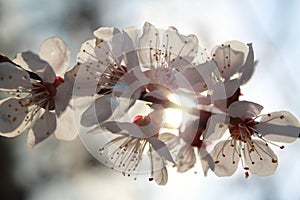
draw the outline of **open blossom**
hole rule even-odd
[[[253,73],[256,62],[257,63],[254,59],[254,54],[253,49],[251,43],[246,45],[244,43],[237,41],[228,41],[221,45],[214,47],[211,54],[211,60],[216,66],[218,70],[215,74],[216,82],[213,87],[213,99],[220,100],[226,100],[222,106],[222,101],[216,102],[216,106],[217,106],[224,110],[224,106],[228,107],[232,102],[238,100],[240,93],[239,87],[247,82],[251,77]]]
[[[76,131],[69,124],[72,120],[68,122],[61,122],[65,125],[63,127],[59,120],[67,120],[70,115],[70,108],[68,108],[69,101],[71,97],[72,85],[67,72],[64,77],[56,76],[55,72],[61,72],[67,65],[69,57],[69,51],[64,42],[60,39],[55,37],[44,41],[40,49],[40,54],[37,55],[29,51],[18,54],[14,61],[0,62],[0,90],[8,93],[9,97],[1,101],[0,110],[0,131],[2,136],[11,137],[16,136],[29,129],[28,141],[28,145],[32,147],[45,139],[49,136],[54,133],[58,139],[71,140],[76,136]]]
[[[106,160],[105,163],[115,169],[122,171],[123,175],[127,174],[129,176],[132,174],[141,173],[151,171],[150,181],[155,180],[160,185],[164,185],[167,183],[168,177],[166,166],[166,161],[174,163],[173,159],[165,143],[159,139],[159,131],[163,124],[161,124],[163,111],[162,109],[158,109],[145,116],[137,115],[134,119],[132,123],[126,122],[122,122],[108,121],[103,123],[102,127],[109,131],[113,134],[117,134],[118,136],[111,140],[99,149],[102,156],[105,156]],[[147,159],[144,155],[148,148],[148,156],[149,161],[147,165],[143,172],[140,168],[142,163]]]
[[[229,106],[228,109],[227,114],[220,114],[212,115],[208,122],[208,127],[204,136],[206,140],[217,140],[221,138],[226,130],[228,129],[230,133],[230,136],[228,140],[222,140],[217,143],[210,155],[212,159],[209,163],[209,168],[213,170],[216,175],[221,176],[231,176],[236,170],[240,159],[245,172],[246,179],[248,177],[250,172],[256,175],[265,176],[273,174],[277,167],[278,163],[277,157],[270,147],[270,144],[279,147],[283,150],[284,146],[280,146],[272,142],[280,142],[289,143],[294,141],[297,139],[300,129],[299,121],[290,113],[286,111],[275,112],[264,115],[259,115],[263,107],[260,105],[252,102],[242,101],[236,101]],[[261,121],[257,121],[259,117]]]
[[[177,29],[171,27],[165,31],[161,36],[159,30],[149,23],[145,23],[142,31],[136,28],[127,28],[122,31],[115,28],[100,28],[94,32],[96,39],[90,40],[84,43],[78,56],[78,71],[76,75],[78,86],[73,89],[80,95],[92,94],[97,93],[95,100],[83,114],[81,124],[85,126],[91,126],[109,119],[113,114],[115,118],[117,113],[114,113],[117,108],[125,112],[138,99],[149,92],[157,90],[163,90],[165,91],[179,88],[183,81],[175,75],[177,72],[192,66],[198,50],[198,39],[193,35],[185,36],[178,33]],[[122,106],[122,99],[127,102],[125,106]],[[168,95],[169,93],[163,95]]]

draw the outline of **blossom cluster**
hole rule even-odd
[[[256,66],[252,44],[247,44],[237,41],[229,41],[212,49],[211,54],[199,47],[198,38],[194,35],[181,35],[174,26],[163,31],[146,22],[142,29],[131,27],[121,30],[109,27],[102,27],[94,32],[95,38],[84,42],[77,56],[77,64],[65,72],[70,53],[63,41],[57,37],[49,38],[42,43],[38,54],[28,51],[19,54],[12,60],[4,55],[0,54],[0,90],[1,94],[0,115],[0,135],[7,137],[14,137],[28,131],[28,146],[33,147],[53,134],[57,139],[74,140],[79,133],[84,143],[85,134],[95,137],[93,145],[85,145],[92,152],[97,150],[97,159],[128,176],[150,172],[149,180],[161,185],[166,184],[168,179],[167,167],[170,163],[180,174],[193,168],[197,160],[201,163],[205,175],[210,170],[220,177],[232,175],[240,165],[244,169],[246,179],[250,173],[261,176],[272,175],[278,166],[278,159],[271,147],[285,148],[279,143],[289,143],[296,140],[300,132],[300,123],[288,110],[262,114],[263,106],[253,102],[240,100],[241,88],[251,77]],[[78,115],[80,123],[74,120]]]

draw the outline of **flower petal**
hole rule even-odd
[[[246,61],[242,68],[241,67],[240,71],[242,74],[241,79],[240,77],[241,83],[241,85],[247,82],[251,77],[254,71],[254,68],[257,62],[254,62],[254,54],[252,44],[250,43],[251,44],[247,44],[249,49],[249,51],[248,55],[246,59]]]
[[[4,89],[5,90],[15,90],[24,88],[27,89],[32,87],[29,74],[24,70],[8,62],[3,62],[5,63],[0,63],[0,90]]]
[[[268,146],[263,142],[259,140],[251,140],[255,143],[253,143],[255,150],[249,153],[249,149],[245,149],[246,153],[245,154],[245,166],[249,168],[250,172],[256,175],[261,176],[265,176],[272,175],[275,171],[276,170],[278,165],[278,161],[277,157],[270,147]]]
[[[245,62],[246,55],[248,54],[248,50],[245,44],[241,42],[237,41],[229,41],[220,46],[216,46],[213,50],[212,53],[212,57],[213,59],[216,63],[218,67],[222,77],[226,80],[229,80],[231,76],[237,73],[244,64]]]
[[[19,65],[23,68],[37,74],[44,82],[50,83],[54,83],[56,76],[53,69],[52,68],[46,61],[42,60],[39,56],[35,54],[30,51],[28,51],[21,53],[17,54],[17,58],[12,61]]]
[[[213,85],[212,84],[212,77],[214,70],[215,68],[216,70],[215,63],[213,62],[206,62],[193,67],[190,67],[183,71],[175,75],[176,78],[180,84],[179,86],[186,89],[191,90],[195,92],[202,92],[208,90],[209,86]]]
[[[113,104],[111,95],[106,95],[108,96],[101,96],[97,98],[96,99],[84,112],[81,117],[81,119],[80,123],[84,126],[89,127],[95,125],[100,124],[109,118],[112,114],[116,106]]]
[[[80,131],[76,128],[77,126],[75,119],[74,112],[74,111],[69,105],[62,114],[58,117],[57,122],[56,130],[55,130],[54,134],[57,139],[62,140],[69,141],[74,140],[77,136],[79,132]]]
[[[22,133],[30,124],[26,116],[27,116],[28,112],[28,107],[20,105],[20,99],[14,98],[10,98],[3,101],[1,101],[0,108],[0,135],[7,137],[14,137]]]
[[[236,153],[236,146],[232,147],[231,144],[230,140],[226,140],[228,141],[221,141],[217,143],[213,150],[210,154],[213,160],[209,160],[208,159],[210,168],[213,170],[216,175],[220,177],[229,176],[233,175],[233,173],[237,170],[239,159],[240,159],[238,153]]]
[[[139,51],[139,55],[140,63],[142,63],[143,66],[151,66],[153,63],[155,59],[154,60],[153,54],[156,53],[160,46],[159,31],[151,24],[147,22],[144,25],[143,29],[143,33],[139,41],[139,45],[138,47]]]
[[[184,145],[179,151],[179,152],[176,158],[177,169],[177,173],[178,172],[182,173],[187,171],[192,168],[195,164],[196,162],[196,158],[195,154],[194,149],[193,147],[188,145]]]
[[[164,33],[162,39],[162,50],[165,51],[167,62],[169,63],[169,67],[180,69],[178,68],[184,68],[188,66],[192,66],[192,61],[193,61],[197,54],[198,46],[198,40],[196,36],[192,35],[187,36],[181,35],[177,32],[179,31],[174,27],[169,27]]]
[[[139,66],[138,53],[138,43],[140,35],[140,30],[135,27],[130,27],[123,29],[124,39],[124,41],[123,50],[125,54],[124,57],[124,62],[125,62],[128,69],[128,71],[133,68]]]
[[[237,117],[243,119],[245,119],[255,117],[260,113],[263,108],[264,107],[260,105],[253,102],[243,101],[234,101],[228,108],[228,114],[232,117]]]
[[[106,129],[112,133],[117,134],[126,134],[133,137],[140,138],[144,138],[144,133],[140,130],[139,126],[136,125],[132,123],[125,122],[107,121],[103,123],[102,122],[101,126]]]
[[[206,128],[203,134],[204,136],[204,140],[207,141],[214,141],[220,139],[228,128],[229,121],[229,117],[227,115],[223,114],[215,114],[211,116],[210,117],[207,122]]]
[[[147,139],[153,148],[160,156],[169,161],[173,163],[175,163],[175,161],[174,161],[168,148],[165,143],[158,139],[154,137],[151,137]]]
[[[274,112],[267,115],[264,115],[261,120],[255,127],[256,130],[266,139],[277,142],[283,142],[287,143],[294,142],[297,138],[300,132],[300,126],[299,121],[289,112],[285,111],[282,111],[278,112]]]
[[[158,185],[164,185],[167,183],[168,179],[168,175],[164,160],[158,152],[152,149],[153,147],[150,146],[149,153],[151,165],[151,175],[155,181]],[[148,180],[152,180],[152,177],[151,179]]]
[[[47,138],[55,131],[56,127],[56,118],[55,114],[51,112],[46,110],[40,118],[38,119],[30,130],[28,136],[28,144],[30,148],[34,147],[36,145],[41,142],[45,139]]]
[[[54,98],[55,104],[55,111],[58,117],[64,110],[65,110],[70,103],[70,101],[72,97],[73,90],[75,79],[71,73],[70,71],[64,74],[64,82],[59,85],[56,89],[56,94]]]
[[[52,37],[47,39],[42,43],[40,47],[39,54],[40,58],[48,62],[52,67],[56,74],[61,74],[66,70],[70,57],[70,52],[66,45],[64,41],[57,37]]]

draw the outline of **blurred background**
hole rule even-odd
[[[75,62],[75,58],[82,42],[93,37],[92,32],[100,26],[113,26],[123,28],[130,26],[136,26],[141,28],[145,21],[149,21],[157,27],[166,29],[170,25],[174,26],[183,34],[196,34],[200,41],[201,46],[210,50],[214,45],[230,40],[239,40],[246,43],[252,42],[256,58],[259,62],[252,78],[242,89],[243,98],[261,104],[265,107],[264,112],[286,110],[290,111],[300,120],[300,85],[298,80],[300,72],[299,59],[300,1],[294,0],[287,1],[271,0],[260,1],[250,0],[241,1],[237,0],[218,1],[192,0],[187,1],[173,0],[130,0],[126,1],[118,0],[105,1],[81,0],[53,1],[41,0],[0,0],[0,51],[12,58],[19,52],[30,49],[36,51],[43,40],[51,36],[59,36],[67,43],[71,51],[71,67]],[[15,138],[8,138],[0,137],[0,199],[37,200],[61,200],[78,199],[101,200],[120,199],[124,200],[179,199],[250,199],[300,199],[300,159],[298,160],[300,145],[299,140],[286,146],[284,150],[274,148],[279,158],[279,166],[275,174],[269,177],[260,177],[253,175],[245,181],[242,169],[233,176],[228,178],[219,178],[209,172],[208,177],[204,177],[199,165],[185,174],[177,174],[173,168],[169,170],[169,183],[165,186],[158,186],[153,182],[148,182],[147,177],[141,177],[136,181],[123,177],[120,172],[113,171],[102,165],[90,155],[81,143],[79,139],[73,142],[64,142],[50,138],[33,149],[28,148],[26,143],[27,133]]]

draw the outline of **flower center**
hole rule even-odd
[[[251,140],[251,136],[254,134],[253,127],[258,123],[254,121],[253,118],[248,118],[245,120],[243,120],[239,118],[231,118],[230,120],[230,124],[232,125],[229,129],[232,139],[237,140],[239,140],[245,142]]]
[[[54,82],[55,83],[49,83],[43,82],[33,83],[32,96],[32,103],[33,103],[45,109],[54,110],[55,108],[55,103],[54,98],[56,94],[57,90],[56,89],[60,84],[64,82],[64,79],[58,76],[57,76]]]

